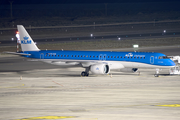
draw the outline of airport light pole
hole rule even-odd
[[[9,1],[10,3],[10,14],[12,20],[12,5],[13,1]]]
[[[104,3],[105,7],[105,16],[107,16],[107,4],[109,3]]]
[[[19,48],[20,40],[19,32],[17,30],[16,34],[17,42],[17,52],[19,52]]]
[[[94,23],[94,30],[95,28],[95,21]]]

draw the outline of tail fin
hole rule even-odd
[[[18,30],[20,38],[21,43],[21,47],[22,51],[39,51],[38,47],[37,47],[32,39],[23,26],[24,25],[17,25]]]

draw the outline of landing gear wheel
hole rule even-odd
[[[81,76],[89,76],[89,73],[85,72],[83,72],[82,71]]]
[[[158,74],[154,74],[155,77],[159,77],[159,75]]]
[[[85,76],[85,72],[83,72],[82,71],[81,76]]]
[[[86,76],[89,76],[89,73],[86,72]]]

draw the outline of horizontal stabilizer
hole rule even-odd
[[[2,52],[8,54],[21,55],[26,55],[30,56],[31,54],[22,53],[12,52]]]

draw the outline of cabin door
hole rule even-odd
[[[41,53],[40,55],[40,59],[44,59],[44,53]]]
[[[151,56],[150,59],[150,63],[153,64],[154,64],[154,56]]]

